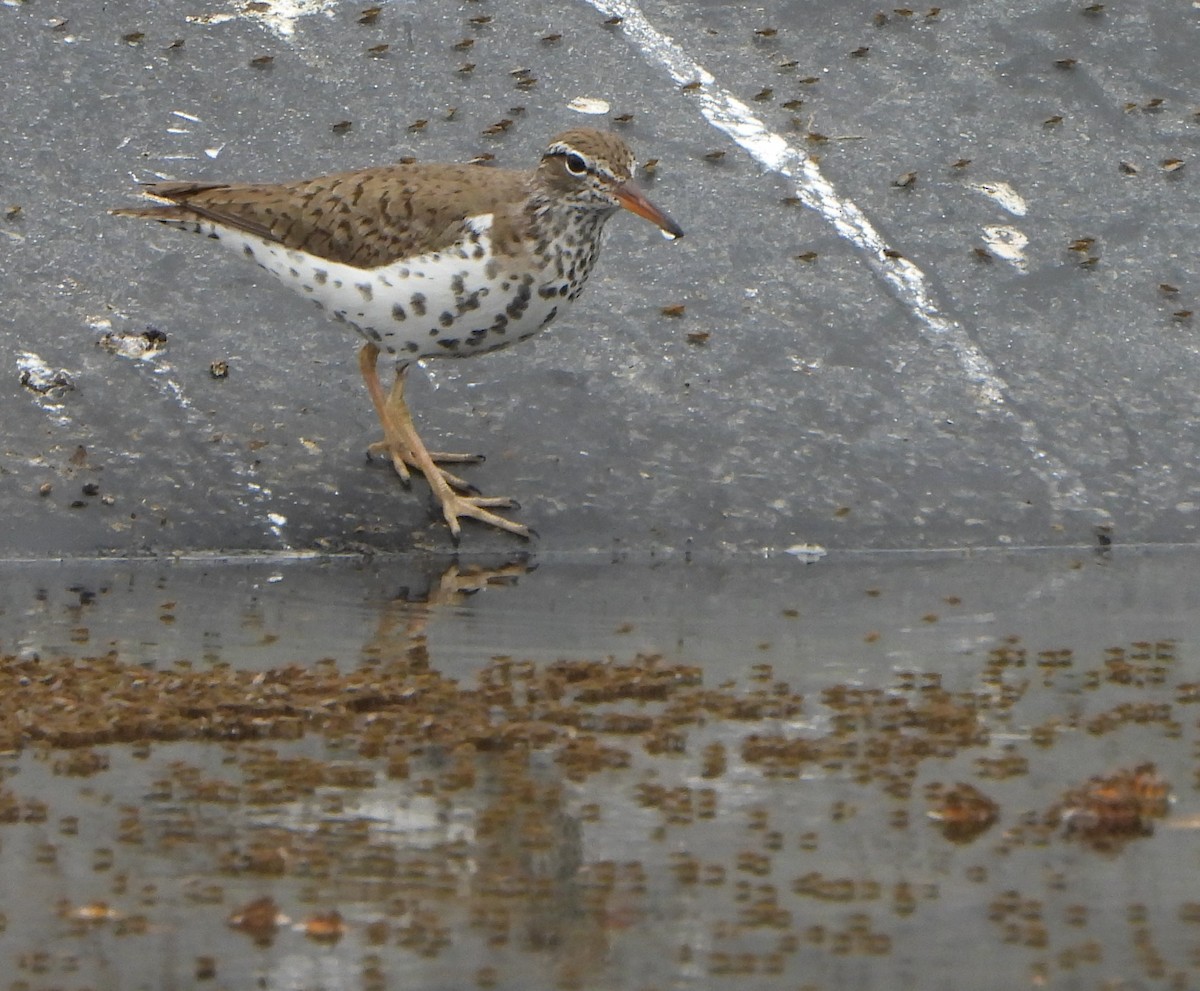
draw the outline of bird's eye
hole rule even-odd
[[[587,164],[584,158],[580,155],[576,153],[569,153],[565,159],[565,165],[568,172],[573,175],[578,176],[584,175],[587,171]]]

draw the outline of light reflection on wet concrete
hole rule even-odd
[[[859,556],[805,566],[792,561],[601,566],[499,559],[480,564],[405,561],[94,563],[16,567],[0,594],[4,782],[0,794],[0,968],[12,988],[718,987],[886,988],[1060,986],[1186,987],[1193,981],[1200,907],[1187,867],[1194,853],[1196,704],[1200,694],[1192,552],[953,557]]]

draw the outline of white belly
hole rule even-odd
[[[497,350],[533,336],[556,318],[578,294],[561,272],[562,265],[549,264],[536,274],[507,271],[505,258],[490,262],[490,216],[477,218],[470,239],[438,252],[372,269],[361,269],[309,255],[244,232],[201,225],[202,232],[216,237],[228,248],[251,259],[295,291],[312,300],[400,361],[431,357],[465,357]]]

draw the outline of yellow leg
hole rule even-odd
[[[393,444],[386,439],[369,445],[368,454],[373,457],[386,453],[391,459],[398,473],[407,484],[409,476],[408,468],[422,468],[403,452],[397,452]],[[406,369],[399,369],[385,403],[386,408],[407,409],[403,396],[406,379]],[[431,459],[439,466],[444,463],[470,464],[481,463],[484,459],[482,455],[438,452],[428,452]],[[446,470],[439,467],[443,477],[454,489],[467,494],[478,494],[478,490],[468,482]]]
[[[372,444],[368,450],[370,454],[387,453],[390,457],[396,471],[407,484],[410,478],[408,463],[410,459],[404,456],[410,452],[401,450],[398,445],[400,440],[395,431],[391,429],[387,415],[387,404],[377,372],[377,360],[380,350],[373,344],[367,343],[360,349],[359,356],[360,370],[378,417],[384,430],[385,440],[376,444]]]
[[[508,520],[490,510],[498,508],[516,508],[516,503],[507,497],[484,497],[472,494],[475,490],[463,480],[439,467],[419,437],[404,398],[405,367],[398,368],[395,383],[385,398],[376,367],[379,350],[374,344],[367,342],[359,352],[360,369],[383,429],[384,437],[381,448],[389,453],[396,471],[407,481],[410,468],[422,471],[441,505],[444,518],[456,539],[460,535],[459,517],[469,517],[526,538],[533,536],[528,527]],[[459,455],[448,459],[470,460],[469,456]]]

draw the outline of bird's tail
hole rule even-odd
[[[205,216],[203,212],[187,205],[186,200],[189,196],[215,188],[221,185],[215,183],[180,181],[166,181],[142,184],[143,195],[158,201],[158,205],[116,208],[109,211],[110,215],[154,220],[174,224],[194,224]]]
[[[108,211],[112,216],[139,218],[174,224],[195,224],[199,218],[195,212],[185,207],[176,205],[161,205],[157,206],[115,208]]]

